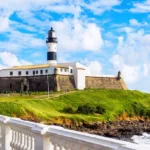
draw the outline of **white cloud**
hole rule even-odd
[[[130,19],[129,22],[131,25],[136,26],[141,26],[141,24],[135,19]]]
[[[118,55],[114,55],[111,59],[112,60],[110,60],[113,65],[113,67],[115,70],[115,72],[120,70],[124,79],[126,83],[131,84],[137,82],[140,78],[140,71],[141,71],[139,66],[131,66],[127,64],[125,64],[124,58]]]
[[[0,64],[0,70],[4,69],[5,67],[5,66]]]
[[[117,52],[116,53],[110,60],[113,66],[113,70],[114,68],[115,72],[121,70],[124,78],[127,83],[133,87],[134,84],[141,83],[142,79],[144,81],[145,79],[143,78],[146,78],[150,80],[149,73],[150,65],[149,67],[150,61],[149,63],[150,49],[150,34],[147,34],[143,31],[145,30],[130,30],[130,32],[125,32],[125,34],[119,37],[118,38]],[[141,87],[148,86],[146,85],[141,85]],[[145,84],[145,82],[142,83]],[[148,81],[147,84],[149,84]]]
[[[143,64],[149,62],[150,46],[150,34],[146,34],[145,35],[144,30],[140,30],[136,31],[133,31],[129,33],[128,32],[125,36],[119,37],[118,44],[118,51],[119,55],[126,57],[126,62],[128,62],[130,64],[138,64],[142,62]]]
[[[150,12],[150,0],[146,0],[147,1],[143,2],[138,3],[140,2],[136,3],[138,2],[134,3],[134,8],[131,8],[130,11],[136,13],[146,13]]]
[[[87,68],[90,70],[90,74],[93,76],[98,76],[103,75],[103,67],[101,63],[99,61],[95,60],[84,59],[80,61],[81,64],[85,64],[83,65],[88,67]]]
[[[32,63],[25,60],[19,60],[16,55],[13,54],[9,52],[4,51],[6,52],[0,52],[0,60],[2,64],[0,64],[0,68],[2,69],[8,67],[16,66],[25,65],[31,65]]]
[[[144,64],[144,75],[145,77],[148,76],[149,70],[150,68],[148,64]]]
[[[18,30],[23,29],[30,32],[35,32],[33,33],[37,32],[35,33],[39,32],[35,26],[26,25],[20,22],[15,21],[11,20],[8,21],[10,21],[10,25],[14,30]],[[13,29],[9,29],[9,31],[11,30]]]
[[[81,12],[82,12],[82,10],[80,6],[74,5],[70,4],[72,5],[49,5],[47,8],[46,6],[46,10],[53,11],[59,13],[65,13],[72,14],[76,17],[79,17]]]
[[[135,19],[130,19],[129,21],[130,25],[135,26],[148,26],[148,23],[146,22],[141,23],[139,22]]]
[[[90,10],[94,13],[98,14],[111,9],[115,6],[120,4],[122,2],[119,0],[97,0],[93,1],[93,0],[88,1],[84,0],[75,0],[77,1],[71,0],[66,1],[64,0],[20,0],[5,0],[0,3],[0,8],[2,8],[8,11],[9,9],[9,13],[12,13],[16,11],[18,12],[21,11],[27,11],[31,10],[33,11],[41,9],[46,9],[57,12],[62,13],[70,13],[78,16],[81,12],[81,7],[85,7],[85,8]]]
[[[105,11],[112,9],[112,7],[120,4],[120,0],[107,0],[107,2],[104,0],[97,0],[93,1],[91,0],[88,2],[85,0],[75,0],[77,1],[71,0],[66,1],[64,0],[26,0],[5,0],[0,3],[0,33],[5,31],[10,32],[9,38],[8,42],[1,43],[0,47],[1,47],[0,51],[6,50],[11,51],[18,51],[24,48],[37,47],[44,47],[45,43],[45,39],[42,40],[38,38],[35,38],[35,35],[31,35],[24,33],[17,32],[22,28],[28,31],[33,32],[39,31],[37,32],[45,35],[45,29],[48,29],[50,25],[51,12],[72,14],[73,16],[70,18],[77,18],[75,19],[64,19],[61,21],[56,22],[52,21],[52,23],[58,30],[59,40],[59,44],[61,49],[72,50],[81,50],[96,51],[100,50],[103,44],[103,40],[101,36],[100,28],[95,23],[91,23],[85,22],[81,20],[81,13],[88,9],[93,13],[97,13],[99,14]],[[15,13],[16,16],[22,20],[22,23],[18,23],[17,21],[10,20],[12,19],[10,16]],[[45,18],[41,17],[43,13],[39,10],[44,10]],[[13,45],[11,46],[7,46],[5,45]],[[39,14],[37,18],[37,14]],[[66,42],[63,41],[66,40]],[[61,17],[64,18],[66,17]]]
[[[75,0],[77,1],[71,0],[28,0],[2,0],[0,4],[0,14],[7,14],[8,18],[15,12],[17,13],[20,18],[27,22],[27,20],[29,20],[28,23],[32,24],[37,25],[37,23],[44,25],[38,17],[38,19],[30,12],[35,12],[41,10],[45,10],[48,15],[50,13],[48,12],[65,13],[72,14],[76,17],[80,17],[81,13],[82,12],[86,9],[90,10],[92,13],[96,14],[100,14],[106,11],[110,10],[115,6],[120,4],[121,2],[121,0],[97,0],[93,1],[93,0],[88,1],[84,0]],[[30,14],[31,16],[28,15]]]
[[[102,74],[102,65],[97,61],[90,61],[88,65],[89,69],[90,67],[91,75],[93,75],[97,76]]]
[[[105,47],[110,48],[114,46],[114,43],[110,41],[106,40],[104,42]]]
[[[57,30],[57,36],[59,37],[58,42],[59,49],[68,51],[72,50],[73,51],[94,51],[98,51],[102,48],[103,44],[103,38],[102,40],[100,29],[96,24],[92,23],[83,22],[83,21],[76,19],[64,19],[61,21],[55,21],[51,22],[53,27],[54,26]]]
[[[13,42],[10,40],[9,39],[6,43],[6,41],[2,41],[2,43],[0,40],[0,51],[6,51],[15,52],[19,52],[22,48],[22,47],[19,43]]]
[[[14,52],[18,52],[24,49],[31,48],[36,48],[36,50],[40,48],[41,47],[42,47],[46,46],[45,41],[45,39],[36,38],[36,34],[32,34],[22,33],[18,31],[12,30],[9,31],[11,32],[7,35],[9,40],[7,41],[0,42],[0,51],[7,51]]]
[[[87,9],[88,9],[95,14],[102,14],[102,13],[111,9],[115,6],[119,5],[121,2],[120,0],[106,0],[108,1],[104,0],[93,0],[95,1],[91,0],[90,0],[89,4],[88,2],[87,4],[85,0],[84,3],[80,4]]]
[[[32,65],[32,63],[28,61],[20,59],[19,61],[21,65]]]
[[[29,11],[21,11],[17,12],[17,16],[27,24],[35,28],[41,29],[38,31],[41,32],[44,28],[48,28],[49,24],[49,22],[50,22],[48,17],[43,19],[36,18],[35,13],[36,15],[36,12],[32,12],[28,10]]]
[[[9,21],[8,17],[1,17],[0,15],[0,32],[3,32],[8,30],[9,28]]]
[[[124,27],[117,28],[117,32],[124,32],[128,34],[134,31],[134,29],[130,27],[126,27],[128,26]]]

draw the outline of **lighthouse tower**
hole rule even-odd
[[[51,28],[48,33],[48,37],[46,41],[48,47],[47,58],[47,63],[50,64],[57,64],[57,39],[55,31],[54,32],[53,28]]]

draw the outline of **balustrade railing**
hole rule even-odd
[[[133,143],[117,140],[89,134],[70,130],[62,128],[63,127],[53,126],[49,126],[22,120],[21,119],[5,117],[0,115],[0,150],[150,150],[150,146],[133,144]]]

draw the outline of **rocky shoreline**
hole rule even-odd
[[[143,131],[144,132],[150,133],[150,121],[140,120],[138,121],[120,121],[110,122],[94,123],[88,124],[90,123],[81,123],[83,124],[76,126],[78,125],[64,125],[64,127],[75,130],[83,132],[86,132],[92,134],[100,135],[102,136],[114,138],[124,140],[130,141],[131,137],[134,135],[142,135]]]

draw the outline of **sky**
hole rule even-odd
[[[47,62],[47,51],[46,40],[48,31],[52,26],[56,32],[58,39],[58,62],[73,62],[77,61],[87,66],[91,69],[93,75],[117,75],[117,71],[121,71],[123,78],[130,90],[140,90],[146,92],[150,92],[150,12],[150,0],[1,0],[0,3],[0,69],[7,68],[13,66],[19,65],[42,64]]]

